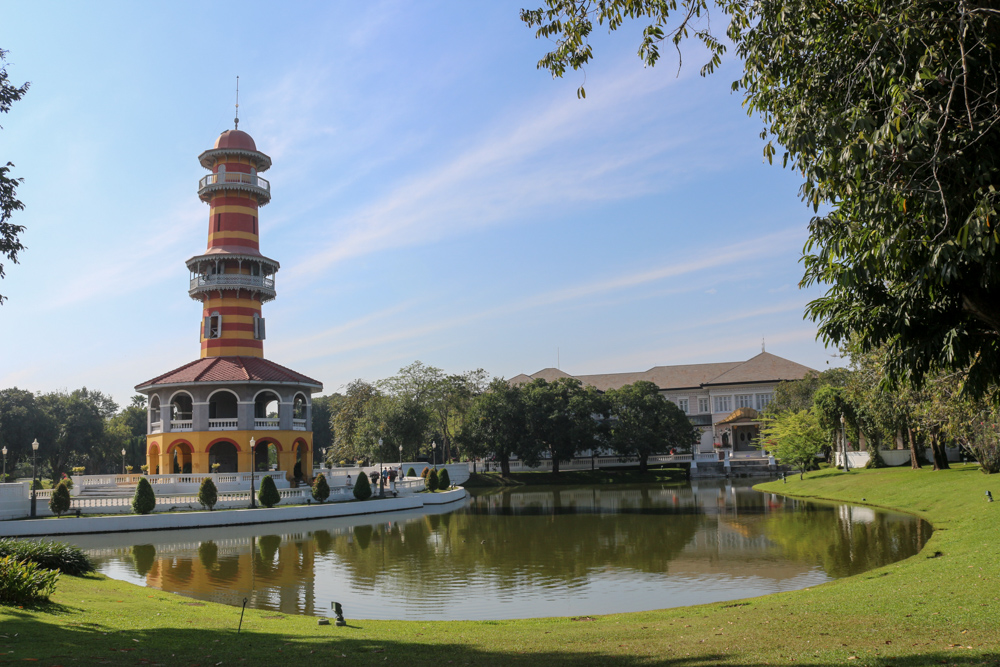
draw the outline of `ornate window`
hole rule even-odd
[[[753,395],[735,395],[736,403],[737,408],[753,408]]]
[[[204,318],[204,339],[216,339],[221,337],[222,320],[221,315],[217,312],[213,312],[212,314]]]
[[[699,414],[705,414],[710,413],[710,400],[706,397],[702,397],[698,399],[698,410]]]
[[[714,413],[727,413],[732,412],[732,395],[726,395],[724,396],[714,396]]]

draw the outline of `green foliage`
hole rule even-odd
[[[261,480],[258,495],[258,502],[265,507],[269,508],[273,507],[279,503],[281,498],[273,479],[270,475],[265,475]]]
[[[413,467],[411,467],[407,470],[406,475],[408,477],[415,477],[416,473]]]
[[[448,490],[451,486],[451,482],[449,473],[447,468],[441,468],[438,473],[437,488],[440,490]]]
[[[23,204],[16,196],[16,189],[24,180],[10,176],[10,169],[14,164],[0,160],[0,257],[5,257],[14,263],[18,264],[18,253],[26,248],[17,237],[25,230],[24,226],[11,223],[10,219],[15,211],[23,210]],[[5,63],[7,51],[0,49],[0,112],[8,113],[13,102],[19,101],[27,92],[31,83],[25,83],[20,86],[13,85],[9,81]],[[4,266],[0,262],[0,280],[5,276]],[[0,306],[6,300],[6,296],[0,295]]]
[[[816,414],[806,410],[795,412],[786,412],[776,417],[765,417],[761,437],[763,445],[782,463],[798,467],[801,473],[815,465],[816,457],[826,441],[826,435],[820,425]]]
[[[436,491],[439,487],[439,475],[437,470],[433,468],[425,478],[425,488],[429,491]]]
[[[509,475],[509,458],[515,454],[528,466],[536,465],[539,460],[539,451],[533,438],[529,437],[527,430],[527,407],[522,387],[510,384],[502,378],[494,378],[486,391],[473,400],[458,437],[466,451],[473,455],[493,458],[499,463],[502,474]]]
[[[314,480],[311,492],[312,496],[316,501],[321,503],[327,500],[330,495],[330,487],[324,474],[320,473]]]
[[[205,477],[200,484],[198,495],[198,501],[201,506],[205,507],[211,511],[218,501],[218,491],[216,485],[211,477]]]
[[[74,545],[44,540],[39,541],[4,538],[0,540],[0,557],[10,556],[19,561],[30,561],[36,563],[43,568],[56,570],[72,576],[77,576],[95,571],[94,565],[80,548]]]
[[[553,474],[559,474],[559,461],[573,458],[579,451],[592,448],[604,439],[603,421],[595,419],[595,415],[605,415],[608,411],[607,401],[593,387],[584,387],[580,381],[574,378],[561,378],[551,383],[543,379],[537,379],[523,387],[527,431],[533,448],[539,451],[547,451],[553,467]]]
[[[44,569],[34,562],[16,560],[13,556],[0,557],[0,604],[15,605],[23,605],[35,602],[47,600],[54,591],[59,575],[59,571]]]
[[[670,450],[689,451],[691,447],[700,438],[700,432],[692,426],[686,415],[673,403],[664,399],[654,382],[639,381],[605,393],[609,405],[610,413],[613,418],[611,424],[611,445],[621,456],[637,456],[640,461],[640,472],[646,472],[648,457],[652,454],[666,452]]]
[[[996,408],[991,406],[982,410],[972,421],[969,428],[969,435],[965,445],[979,463],[981,471],[985,474],[992,474],[1000,472],[1000,417]]]
[[[149,514],[155,508],[156,500],[152,487],[146,477],[140,477],[131,505],[133,513],[144,515]]]
[[[49,509],[58,517],[70,509],[71,499],[69,486],[66,480],[61,480],[51,495],[49,502]]]
[[[156,550],[153,544],[139,544],[132,546],[131,553],[132,559],[137,572],[140,576],[144,576],[149,573],[155,563],[156,555]]]
[[[372,494],[372,490],[367,475],[363,472],[359,473],[359,474],[353,490],[354,497],[359,500],[366,500],[370,498]]]
[[[293,475],[294,479],[299,480],[303,479],[302,466],[301,461],[296,461],[293,468]]]
[[[421,478],[426,479],[431,469],[428,467],[424,467],[421,472]]]

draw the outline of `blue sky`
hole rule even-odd
[[[520,22],[518,2],[83,3],[35,2],[6,5],[0,35],[12,82],[32,81],[28,95],[0,120],[0,159],[15,163],[25,210],[16,216],[28,249],[0,285],[8,300],[0,309],[0,386],[46,391],[89,386],[126,403],[134,385],[197,358],[200,306],[188,297],[185,260],[206,248],[208,207],[197,198],[198,156],[233,122],[235,76],[240,76],[240,125],[272,159],[272,202],[260,211],[261,251],[280,262],[276,300],[266,305],[266,357],[320,380],[329,394],[355,378],[378,379],[417,359],[455,373],[480,367],[505,377],[557,365],[571,374],[636,371],[656,365],[749,359],[765,339],[768,351],[818,369],[840,364],[802,317],[804,305],[821,292],[797,289],[810,210],[799,201],[797,175],[763,161],[759,119],[748,117],[729,86],[740,70],[733,56],[707,80],[697,76],[702,54],[688,48],[680,77],[671,53],[655,68],[645,69],[636,56],[638,25],[610,36],[595,30],[596,63],[559,81],[534,66],[549,47]],[[586,81],[588,97],[578,101],[574,90]]]

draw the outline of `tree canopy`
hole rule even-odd
[[[1000,71],[993,56],[1000,33],[1000,13],[989,4],[970,0],[847,0],[823,3],[806,0],[546,0],[542,9],[522,10],[521,17],[542,38],[555,39],[555,47],[537,63],[557,76],[586,65],[594,57],[588,39],[596,22],[614,32],[629,19],[646,21],[638,56],[650,67],[660,59],[659,46],[666,39],[678,49],[687,37],[700,41],[710,53],[702,74],[713,72],[726,48],[707,23],[709,10],[717,10],[730,20],[726,32],[743,64],[743,74],[733,85],[750,114],[758,114],[763,123],[764,154],[770,162],[782,145],[781,163],[804,175],[800,195],[814,210],[805,251],[803,285],[826,285],[827,292],[807,306],[806,315],[818,322],[820,336],[837,346],[853,339],[862,351],[884,350],[887,381],[920,384],[933,367],[966,370],[965,390],[975,397],[990,392],[1000,371],[1000,288],[997,179],[1000,156]]]
[[[10,169],[15,165],[9,161],[4,164],[0,159],[0,258],[5,258],[16,264],[18,260],[18,253],[25,249],[18,236],[24,231],[24,226],[10,222],[11,217],[15,211],[23,210],[23,203],[17,199],[16,192],[18,186],[24,179],[12,177]],[[8,113],[13,103],[19,100],[27,93],[30,83],[25,83],[19,86],[10,83],[5,62],[8,51],[0,49],[0,113]],[[4,264],[0,260],[0,280],[5,276]],[[0,294],[0,305],[5,301],[6,297]]]

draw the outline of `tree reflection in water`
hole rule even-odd
[[[869,569],[913,555],[930,536],[929,526],[910,517],[845,506],[818,505],[755,492],[747,486],[705,482],[683,487],[595,487],[500,490],[476,494],[464,507],[427,514],[401,513],[268,526],[139,535],[80,536],[77,540],[108,574],[196,597],[239,605],[245,595],[255,607],[291,613],[327,615],[333,599],[344,603],[349,615],[358,618],[504,618],[636,610],[730,599],[807,586]]]

